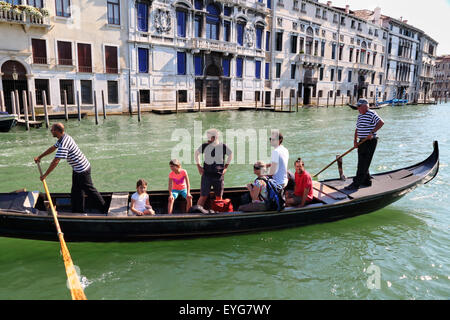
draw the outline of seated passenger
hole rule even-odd
[[[312,202],[313,198],[313,192],[312,179],[309,173],[305,169],[303,160],[300,157],[295,163],[295,170],[296,168],[295,177],[295,188],[294,193],[288,191],[286,201],[286,206],[293,206],[302,207]]]
[[[251,212],[264,211],[268,210],[265,202],[268,198],[268,192],[266,183],[264,179],[263,169],[265,168],[265,163],[259,161],[254,164],[253,170],[254,168],[254,173],[257,177],[253,183],[247,184],[247,188],[250,193],[251,202],[247,204],[244,204],[239,207],[239,211]]]
[[[190,186],[189,177],[186,170],[182,169],[180,161],[176,159],[170,161],[170,167],[171,171],[169,175],[169,180],[168,187],[169,191],[168,210],[168,214],[172,214],[174,202],[180,194],[187,201],[186,206],[186,211],[184,212],[189,212],[189,210],[192,206],[192,197],[190,193]]]
[[[143,179],[139,179],[136,186],[137,192],[134,193],[131,198],[131,204],[130,208],[132,212],[139,216],[148,215],[154,215],[155,213],[151,206],[149,202],[149,197],[147,193],[147,182]]]

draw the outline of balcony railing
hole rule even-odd
[[[33,57],[33,64],[41,64],[45,65],[48,64],[48,60],[47,57]]]
[[[20,24],[28,26],[32,26],[49,28],[50,26],[48,22],[48,18],[43,16],[38,15],[25,12],[16,11],[15,9],[9,9],[6,7],[0,7],[0,23],[4,22],[16,24]]]
[[[232,53],[236,52],[236,44],[234,43],[217,40],[196,38],[192,40],[192,48],[194,49],[207,50],[213,51],[228,52]]]
[[[304,79],[304,84],[309,85],[316,85],[318,83],[318,79],[317,77],[305,76]]]
[[[311,64],[322,64],[323,62],[323,57],[317,56],[318,55],[313,55],[302,53],[301,52],[298,56],[298,61],[302,63]]]
[[[92,66],[79,66],[78,68],[78,72],[87,73],[92,73]]]
[[[106,67],[105,69],[105,73],[110,74],[117,74],[119,73],[119,69],[117,68]]]

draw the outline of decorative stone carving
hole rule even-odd
[[[282,27],[283,25],[283,19],[281,17],[277,17],[277,23],[278,27]]]
[[[169,11],[165,11],[161,9],[158,9],[155,14],[154,19],[154,25],[157,32],[162,33],[166,33],[170,31],[171,29],[171,16]]]
[[[254,45],[255,31],[254,27],[251,25],[247,25],[245,29],[244,36],[244,42],[247,47],[251,47]]]

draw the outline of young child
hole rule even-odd
[[[187,200],[186,208],[186,212],[189,212],[189,210],[192,206],[192,197],[190,193],[190,184],[188,175],[186,170],[182,169],[180,161],[176,159],[170,161],[170,167],[171,171],[169,175],[168,189],[169,193],[168,206],[168,214],[172,214],[174,201],[180,195]]]
[[[132,195],[131,200],[131,211],[139,216],[148,215],[155,215],[155,213],[151,206],[149,202],[149,197],[147,193],[147,182],[143,179],[138,179],[136,186],[137,192]]]

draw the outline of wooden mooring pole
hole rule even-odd
[[[12,108],[12,112],[13,114],[17,114],[16,105],[15,92],[13,91],[11,91],[11,98]]]
[[[102,95],[102,106],[103,114],[103,118],[106,119],[106,108],[105,101],[104,90],[101,91]]]
[[[49,128],[49,119],[47,107],[47,101],[46,92],[44,89],[42,92],[43,101],[44,115],[46,126],[46,128]]]
[[[6,112],[5,100],[4,99],[4,93],[2,89],[0,92],[0,111],[2,112]]]
[[[21,116],[20,103],[19,93],[18,90],[15,90],[15,94],[16,108],[17,113],[18,117],[19,120]]]
[[[94,103],[95,119],[95,124],[98,125],[98,111],[97,100],[96,91],[94,91]]]
[[[68,91],[64,90],[64,109],[65,121],[68,121],[68,116],[67,101],[67,92]]]
[[[77,97],[76,95],[77,103],[77,107],[78,121],[81,121],[81,109],[80,100],[79,91],[76,92]]]
[[[140,93],[141,92],[137,91],[137,100],[138,122],[142,121],[141,120],[141,114],[140,97]],[[178,92],[177,90],[176,97],[178,97]]]
[[[24,115],[26,126],[26,130],[28,130],[30,129],[28,113],[28,106],[27,99],[28,101],[27,94],[27,93],[24,89],[22,92],[22,97],[24,109]]]
[[[32,120],[32,121],[36,121],[35,106],[35,105],[32,92],[30,90],[29,92],[29,105],[31,110]]]

